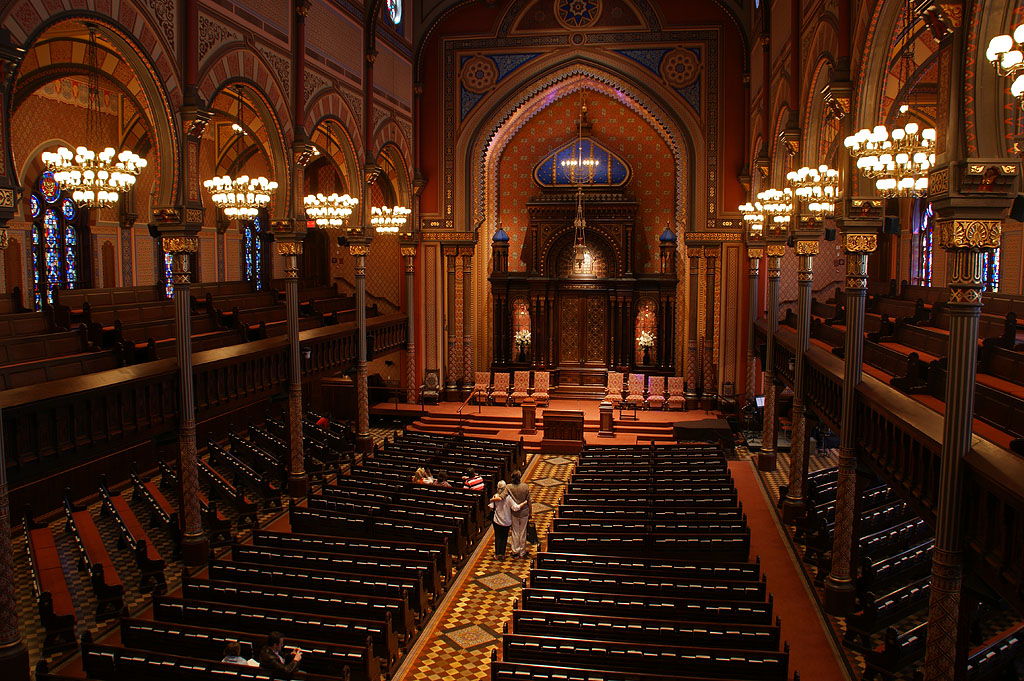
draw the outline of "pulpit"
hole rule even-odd
[[[544,436],[541,443],[542,453],[566,453],[577,454],[581,452],[584,441],[584,415],[582,411],[568,410],[544,410],[543,415]]]

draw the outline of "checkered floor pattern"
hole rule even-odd
[[[392,681],[438,681],[484,679],[489,678],[491,653],[499,647],[502,628],[511,617],[513,602],[518,596],[522,581],[528,574],[531,561],[527,559],[494,558],[493,537],[489,532],[469,563],[462,583],[457,585],[427,626],[405,664],[401,666]],[[527,480],[530,484],[534,521],[542,542],[565,487],[565,482],[576,461],[575,456],[539,455],[528,468]],[[536,547],[531,547],[531,555],[536,552]]]

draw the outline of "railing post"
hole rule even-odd
[[[964,457],[970,452],[972,439],[979,318],[984,287],[983,270],[986,253],[1000,245],[1002,219],[961,219],[943,206],[935,223],[941,245],[948,251],[949,299],[947,306],[950,317],[943,437],[929,603],[929,624],[925,658],[925,677],[927,681],[960,681],[966,677],[968,638],[968,617],[963,586],[964,559]]]
[[[840,422],[840,444],[833,547],[830,573],[825,582],[825,610],[831,614],[846,615],[853,610],[856,592],[855,554],[859,533],[859,505],[857,465],[857,428],[855,407],[856,389],[861,380],[863,351],[863,339],[868,257],[878,247],[872,219],[857,221],[851,210],[865,208],[872,218],[880,219],[882,203],[879,199],[856,199],[846,203],[842,240],[846,262],[846,287],[845,291],[846,331],[844,351],[844,373]]]
[[[779,281],[781,274],[781,259],[785,250],[785,245],[781,243],[768,243],[765,248],[767,256],[767,334],[764,366],[765,402],[765,410],[763,420],[762,442],[758,456],[758,469],[762,471],[775,471],[777,460],[776,440],[777,436],[777,388],[774,367],[774,360],[778,322]]]
[[[792,523],[804,515],[806,508],[806,484],[810,454],[808,450],[809,434],[807,423],[804,380],[806,371],[806,354],[809,344],[811,295],[813,280],[813,256],[819,252],[818,239],[802,238],[798,233],[796,243],[796,251],[799,259],[798,272],[798,294],[797,335],[795,351],[795,366],[793,386],[793,424],[788,493],[783,501],[782,514],[783,522]]]
[[[414,314],[415,310],[415,262],[416,250],[415,241],[410,244],[402,243],[401,250],[405,267],[407,328],[406,349],[406,395],[407,403],[414,404],[418,401],[418,382],[416,376],[416,355]]]

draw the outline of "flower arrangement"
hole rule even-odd
[[[529,345],[531,341],[531,334],[530,330],[526,329],[521,329],[515,332],[514,338],[514,342],[518,345],[522,346]]]
[[[637,339],[637,343],[640,348],[649,348],[653,347],[657,336],[646,330],[641,332]]]

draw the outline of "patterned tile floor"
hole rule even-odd
[[[391,681],[438,681],[484,679],[489,678],[491,653],[499,646],[501,629],[511,616],[513,601],[518,597],[522,581],[528,574],[531,560],[508,558],[501,560],[494,558],[492,533],[488,532],[460,577],[463,581],[455,585]],[[525,479],[530,482],[535,524],[542,541],[564,490],[565,481],[575,462],[576,457],[539,455],[530,462]]]

